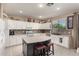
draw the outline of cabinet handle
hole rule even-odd
[[[59,42],[62,43],[63,42],[63,38],[59,38]]]

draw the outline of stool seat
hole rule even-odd
[[[45,44],[39,44],[35,45],[33,51],[33,55],[43,56],[47,55],[48,56],[52,54],[54,55],[54,47],[53,43],[48,43],[47,45]]]
[[[38,45],[34,48],[38,50],[45,48],[47,46],[43,45]]]
[[[37,52],[39,56],[40,54],[41,56],[44,55],[44,51],[42,50],[44,50],[46,46],[43,44],[38,44],[35,46],[34,47],[33,51],[34,49],[33,54],[33,55],[37,54],[34,52]]]

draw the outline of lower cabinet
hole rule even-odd
[[[12,35],[11,37],[10,35],[8,41],[6,45],[7,47],[10,46],[14,46],[22,44],[22,41],[23,37],[27,36],[25,35]]]
[[[70,36],[57,35],[52,35],[52,42],[55,44],[68,48],[70,48],[71,45],[70,44],[72,43],[70,37]]]

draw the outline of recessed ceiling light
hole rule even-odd
[[[19,13],[23,13],[22,9],[21,11],[20,9]]]
[[[43,8],[43,4],[42,4],[37,5],[41,8],[42,6]]]
[[[42,18],[42,16],[39,16],[39,18]]]
[[[60,8],[57,8],[57,10],[60,10]]]

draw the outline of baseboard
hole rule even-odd
[[[19,44],[11,45],[4,47],[7,48],[17,46],[22,45],[22,43]]]

